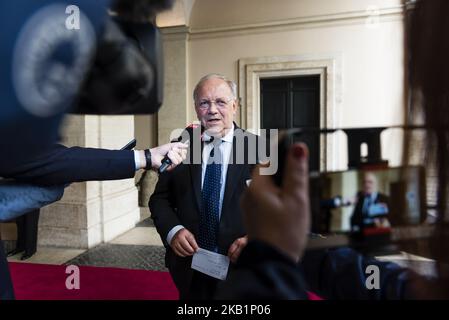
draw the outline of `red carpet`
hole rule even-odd
[[[83,266],[80,267],[80,290],[70,290],[66,289],[66,279],[71,275],[65,273],[66,266],[22,263],[9,263],[12,278],[14,284],[16,299],[21,300],[70,300],[74,299],[85,300],[118,300],[122,299],[139,300],[173,300],[178,299],[178,292],[168,272],[137,270]]]

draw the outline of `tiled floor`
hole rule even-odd
[[[148,218],[140,223],[133,229],[114,239],[108,243],[102,244],[88,250],[46,247],[38,247],[37,253],[27,260],[23,261],[20,260],[21,254],[8,258],[8,261],[32,263],[61,264],[70,264],[137,269],[165,271],[164,259],[165,249],[162,244],[161,240],[152,223],[151,219]],[[8,249],[9,251],[11,247],[9,244]]]
[[[93,266],[112,267],[132,269],[137,269],[163,271],[167,271],[164,264],[165,249],[161,246],[135,245],[120,245],[107,243],[98,246],[85,252],[71,260],[67,261],[66,264],[84,265]]]

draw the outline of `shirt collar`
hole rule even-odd
[[[378,192],[373,192],[369,194],[366,194],[365,196],[370,198],[371,200],[375,200],[377,198]]]
[[[222,141],[228,142],[232,143],[233,142],[234,130],[234,124],[232,124],[232,126],[228,133],[222,138]]]
[[[231,143],[233,142],[234,130],[234,124],[232,124],[232,126],[229,131],[225,136],[220,139],[225,142],[229,142]],[[205,132],[204,132],[202,140],[206,142],[211,140],[211,137]]]

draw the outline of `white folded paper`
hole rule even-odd
[[[229,257],[214,252],[199,248],[193,256],[191,268],[198,271],[210,276],[221,280],[225,280],[227,275],[230,261]]]

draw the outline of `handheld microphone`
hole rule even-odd
[[[167,155],[166,155],[161,162],[161,165],[158,170],[159,174],[160,174],[166,171],[167,168],[171,165],[171,161],[168,157]]]
[[[121,150],[131,150],[136,147],[136,141],[137,143],[136,139],[134,139],[132,140],[123,147],[122,146]]]
[[[167,155],[162,159],[161,164],[161,165],[158,170],[159,174],[165,172],[172,163],[172,162],[168,156],[168,152]],[[183,143],[189,143],[189,140],[188,140]],[[171,141],[174,142],[180,142],[178,141]]]
[[[160,174],[165,172],[172,163],[167,154],[162,160],[161,162],[161,166],[159,167],[158,172]],[[187,127],[186,127],[185,131],[192,130],[197,128],[200,126],[197,124],[192,124]],[[171,141],[172,143],[177,142],[181,142],[188,143],[189,141],[188,139],[184,141],[182,141],[183,136],[182,135],[176,139]]]

